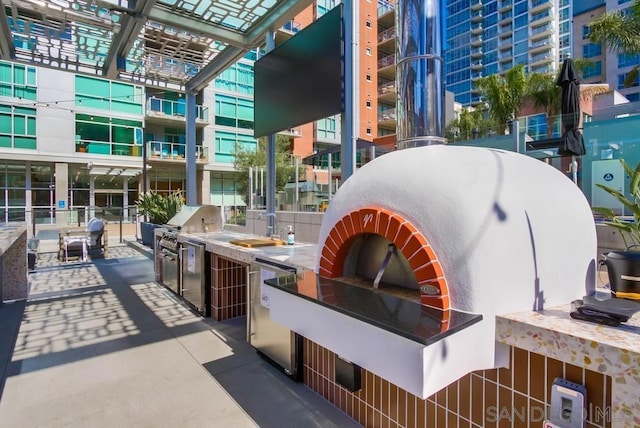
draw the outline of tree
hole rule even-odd
[[[488,102],[490,115],[495,125],[496,132],[501,135],[506,133],[507,123],[511,120],[516,119],[518,113],[527,89],[527,79],[523,65],[519,64],[506,72],[504,76],[495,74],[481,78],[476,81],[476,86]]]
[[[447,139],[450,141],[463,141],[486,136],[489,129],[493,127],[492,122],[486,118],[486,112],[483,108],[479,107],[477,108],[463,108],[458,117],[450,121],[445,131]]]
[[[262,137],[258,139],[256,149],[249,149],[237,143],[234,149],[235,162],[234,160],[234,169],[239,172],[237,179],[237,192],[241,195],[246,204],[249,199],[249,168],[266,168],[266,138]],[[286,184],[294,178],[295,172],[295,168],[291,162],[291,142],[288,136],[280,134],[276,134],[276,181],[275,185],[276,191],[282,190]]]
[[[560,71],[559,69],[558,73],[532,73],[528,79],[526,98],[531,99],[535,106],[544,109],[547,119],[547,138],[551,138],[553,134],[553,125],[557,118],[561,113],[561,98],[562,88],[556,84]],[[595,86],[597,87],[581,88],[581,101],[586,101],[594,96],[609,91],[601,86]],[[581,76],[584,70],[593,62],[583,59],[573,59],[575,68]]]
[[[629,7],[625,11],[619,10],[607,12],[596,19],[589,24],[589,36],[591,41],[595,43],[604,43],[606,47],[613,51],[625,54],[633,55],[640,54],[640,0],[633,0]],[[624,82],[625,86],[632,86],[637,83],[639,72],[638,65],[632,71],[628,73]]]

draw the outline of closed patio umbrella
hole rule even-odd
[[[568,58],[564,60],[560,74],[557,80],[556,84],[562,88],[561,95],[561,114],[563,130],[563,143],[558,152],[559,155],[565,156],[572,155],[572,165],[573,179],[577,184],[577,167],[576,156],[583,156],[586,152],[582,134],[578,129],[580,118],[580,90],[577,72],[572,59]]]

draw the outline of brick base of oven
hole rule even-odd
[[[247,277],[247,265],[215,254],[210,254],[211,260],[211,317],[217,321],[222,321],[246,315]]]
[[[551,386],[556,376],[587,386],[587,428],[603,428],[612,426],[607,416],[611,401],[611,377],[517,348],[511,348],[510,359],[510,368],[479,371],[467,375],[425,400],[418,398],[364,369],[361,373],[362,389],[352,393],[335,382],[334,353],[304,338],[304,383],[313,390],[364,426],[369,427],[529,427],[542,427],[544,418],[549,415]]]

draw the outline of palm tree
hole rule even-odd
[[[624,13],[620,10],[607,12],[596,19],[589,24],[589,33],[591,41],[596,43],[600,42],[604,42],[609,49],[623,53],[634,54],[640,53],[640,0],[633,0],[626,13]]]
[[[476,86],[488,102],[490,115],[494,122],[497,134],[506,134],[506,127],[508,122],[516,118],[527,90],[527,78],[525,74],[524,66],[520,64],[507,71],[504,76],[496,74],[481,78],[476,81]]]
[[[633,0],[626,11],[619,10],[607,12],[596,19],[589,24],[589,32],[590,40],[595,43],[603,42],[610,50],[621,53],[633,55],[640,54],[640,0]],[[639,73],[638,65],[633,70],[628,73],[624,82],[625,86],[631,86],[637,81]]]
[[[485,117],[485,110],[480,107],[474,108],[463,108],[458,117],[450,121],[447,127],[446,132],[447,139],[450,141],[458,141],[469,140],[473,138],[486,136],[489,129],[493,127],[492,122]]]
[[[547,122],[547,138],[551,138],[553,134],[553,129],[554,123],[561,110],[561,88],[556,84],[557,76],[552,73],[533,73],[529,78],[529,82],[527,96],[532,100],[534,105],[545,110]]]

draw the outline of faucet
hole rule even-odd
[[[277,224],[277,216],[275,212],[261,212],[258,217],[259,219],[268,218],[272,217],[273,219],[272,223],[269,221],[267,221],[267,236],[271,238],[272,237],[274,236],[274,231]]]

